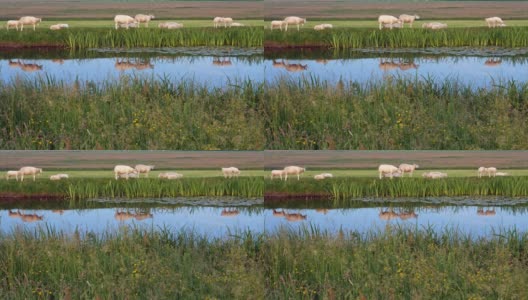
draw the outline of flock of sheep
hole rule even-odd
[[[148,177],[150,171],[154,170],[154,166],[150,165],[139,164],[134,167],[126,165],[116,165],[114,168],[114,175],[116,180],[123,178],[128,180],[130,178],[139,178],[141,174],[145,174],[145,177]],[[407,172],[411,178],[413,173],[419,166],[416,164],[408,164],[404,163],[397,166],[386,164],[381,164],[378,168],[379,178],[382,179],[386,177],[392,178],[395,177],[403,177]],[[22,182],[25,176],[32,176],[34,182],[37,175],[42,173],[42,168],[27,166],[19,169],[7,171],[6,175],[6,179],[14,178],[18,181],[19,177]],[[296,175],[298,180],[300,180],[300,175],[304,173],[307,169],[297,166],[287,166],[281,170],[272,170],[270,177],[272,180],[278,177],[283,180],[287,181],[288,175],[292,176]],[[486,175],[489,177],[502,176],[508,176],[508,173],[500,172],[494,167],[480,167],[477,174],[479,178]],[[224,177],[225,178],[239,177],[241,171],[235,167],[220,168]],[[157,177],[161,179],[179,179],[183,177],[183,174],[172,172],[162,172]],[[421,175],[425,178],[432,179],[444,178],[447,177],[447,173],[433,171],[435,172],[426,172]],[[322,173],[314,176],[314,180],[323,180],[327,178],[332,178],[334,174],[328,173]],[[69,178],[69,174],[56,174],[50,176],[50,180],[59,180]]]
[[[403,28],[405,23],[408,23],[411,29],[415,20],[420,19],[418,15],[401,14],[398,18],[390,15],[380,15],[378,18],[379,29],[388,28]],[[271,30],[278,29],[287,31],[289,25],[296,25],[299,32],[301,24],[302,27],[306,22],[306,18],[302,18],[294,16],[289,16],[282,20],[272,20],[270,26]],[[488,27],[502,27],[507,26],[500,17],[491,17],[484,19]],[[422,24],[422,28],[430,29],[434,30],[438,29],[447,28],[447,23],[431,22]],[[318,31],[333,28],[333,24],[319,24],[314,26],[314,30]]]

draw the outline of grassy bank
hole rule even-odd
[[[322,46],[340,49],[351,48],[412,48],[435,47],[487,47],[491,46],[510,47],[528,47],[528,31],[527,27],[486,28],[450,28],[443,30],[428,30],[419,28],[396,30],[382,30],[370,28],[339,28],[323,31],[316,31],[311,28],[302,29],[299,33],[296,29],[285,32],[278,30],[265,30],[265,46],[291,47],[298,46]]]
[[[373,197],[427,197],[456,196],[509,196],[513,197],[528,196],[528,181],[526,176],[522,177],[480,178],[472,177],[439,179],[433,180],[421,178],[396,178],[392,180],[388,179],[360,178],[334,178],[316,182],[313,178],[304,178],[300,181],[294,180],[285,181],[275,180],[266,180],[265,193],[300,194],[316,194],[323,193],[330,194],[335,202],[356,198]]]
[[[145,79],[125,77],[116,81],[109,81],[99,85],[89,82],[77,82],[70,84],[58,82],[51,78],[42,78],[34,81],[22,79],[11,83],[0,82],[0,149],[67,150],[116,150],[153,150],[160,149],[183,150],[255,150],[262,149],[265,141],[262,116],[261,107],[263,92],[263,84],[256,84],[249,80],[233,81],[231,85],[221,89],[198,84],[192,80],[182,80],[175,82],[169,79]]]
[[[76,49],[99,48],[107,47],[118,48],[153,47],[208,46],[212,47],[225,46],[248,47],[259,47],[263,45],[264,32],[262,27],[242,27],[222,29],[196,27],[198,28],[187,28],[176,30],[163,30],[158,28],[124,29],[119,30],[100,28],[76,28],[60,31],[52,31],[47,29],[27,30],[20,32],[13,30],[4,30],[0,32],[0,45],[30,46],[35,45],[45,45]]]
[[[241,177],[237,179],[212,178],[184,178],[179,180],[143,179],[118,180],[112,179],[70,179],[62,181],[36,180],[38,181],[26,180],[22,182],[0,180],[0,192],[4,193],[25,194],[41,194],[64,195],[71,201],[93,198],[146,198],[212,196],[262,197],[264,190],[264,181],[259,177]]]
[[[473,239],[448,230],[439,234],[431,230],[417,231],[389,227],[385,233],[362,234],[351,232],[334,235],[312,228],[297,232],[285,230],[265,235],[242,233],[223,239],[208,239],[185,232],[151,231],[128,229],[99,236],[93,234],[66,236],[51,229],[0,234],[0,297],[9,299],[30,298],[184,298],[225,299],[271,298],[276,299],[413,298],[466,298],[470,299],[491,298],[526,298],[528,293],[525,283],[528,279],[527,260],[528,235],[513,231],[505,232],[487,239]]]
[[[430,79],[387,78],[383,81],[371,81],[366,83],[348,82],[329,83],[314,77],[297,80],[278,79],[265,87],[265,121],[266,149],[328,150],[371,150],[376,149],[393,150],[412,149],[435,150],[475,150],[526,149],[528,145],[528,84],[513,82],[498,82],[490,88],[476,89],[469,85],[460,84],[455,78],[440,82]]]

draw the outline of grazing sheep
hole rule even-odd
[[[383,177],[387,177],[386,174],[392,179],[394,177],[399,177],[397,176],[401,175],[401,171],[396,166],[385,164],[380,164],[378,168],[379,174],[379,178],[382,179]]]
[[[127,181],[129,177],[134,177],[132,176],[134,175],[130,176],[130,174],[139,174],[137,173],[139,172],[135,169],[129,166],[125,165],[116,165],[114,168],[115,179],[118,180],[118,179],[123,177],[127,179]]]
[[[233,22],[233,19],[229,17],[215,17],[213,20],[214,29],[220,26],[222,24],[224,24],[224,27],[228,27],[227,26],[231,27]]]
[[[274,20],[272,21],[271,22],[271,30],[275,29],[273,28],[279,28],[282,32],[282,29],[283,25],[287,25],[286,24],[284,21],[280,20]]]
[[[318,174],[314,176],[314,179],[317,180],[323,180],[325,179],[324,175],[320,174]]]
[[[402,173],[402,177],[405,173],[410,173],[410,177],[412,177],[413,173],[416,168],[419,168],[419,165],[415,164],[406,164],[404,163],[399,165],[399,169]]]
[[[448,27],[448,25],[444,23],[434,22],[430,23],[426,23],[422,24],[422,28],[436,30],[446,28]]]
[[[296,25],[299,32],[300,28],[299,25],[305,26],[304,25],[306,22],[306,20],[307,19],[294,16],[288,16],[290,17],[286,17],[283,21],[284,26],[285,24],[285,31],[287,31],[288,27],[288,25]]]
[[[509,176],[509,173],[501,172],[496,172],[496,174],[494,175],[499,176]]]
[[[55,181],[61,180],[61,177],[58,175],[51,175],[50,178],[50,180]]]
[[[412,25],[415,20],[419,19],[421,18],[417,15],[411,15],[403,14],[399,16],[399,18],[402,22],[402,28],[405,23],[409,23],[410,24],[410,28],[412,28]]]
[[[403,28],[403,25],[398,23],[394,24],[383,24],[383,28],[390,28],[388,29],[395,28]]]
[[[145,23],[147,25],[144,27],[148,27],[148,23],[153,19],[155,18],[154,15],[137,14],[134,18],[137,23],[139,28],[141,23]]]
[[[138,24],[136,20],[130,16],[126,15],[116,15],[114,18],[115,27],[116,31],[119,27],[124,27],[127,29],[130,27],[138,26],[136,25]]]
[[[329,173],[324,173],[320,174],[322,175],[326,178],[333,178],[333,174]]]
[[[280,177],[281,181],[282,180],[283,170],[272,170],[271,173],[271,179],[275,178],[276,177]]]
[[[19,19],[19,25],[21,25],[21,29],[19,30],[23,31],[24,24],[25,25],[33,25],[34,31],[36,30],[36,25],[38,25],[42,20],[41,18],[37,18],[32,16],[24,16]]]
[[[233,22],[232,24],[231,22],[231,27],[244,27],[245,25],[241,23]]]
[[[56,25],[59,25],[59,27],[64,28],[69,28],[69,25],[65,23],[61,23]]]
[[[163,179],[168,179],[170,180],[182,178],[183,176],[182,174],[174,172],[163,172],[165,173],[160,173],[158,176],[158,178]]]
[[[240,170],[238,168],[234,167],[230,167],[226,168],[221,168],[224,178],[230,178],[234,176],[236,177],[240,174]]]
[[[422,177],[430,179],[436,179],[443,178],[447,177],[447,173],[437,172],[427,172],[422,174]]]
[[[483,175],[487,174],[489,178],[490,177],[493,175],[493,177],[495,177],[497,172],[497,169],[494,167],[488,167],[490,168],[483,167],[479,167],[478,172],[478,176],[480,179]]]
[[[33,177],[33,181],[35,181],[35,179],[36,175],[42,173],[42,170],[43,169],[34,167],[28,166],[24,167],[22,167],[18,172],[18,173],[21,177],[21,181],[23,181],[24,177],[24,175],[32,175]]]
[[[184,27],[184,25],[180,23],[174,22],[165,22],[167,23],[159,24],[160,29],[161,28],[170,29],[179,29]]]
[[[6,24],[6,27],[8,31],[10,27],[11,28],[15,27],[18,32],[18,27],[20,24],[19,20],[8,20]]]
[[[57,24],[52,25],[50,26],[50,30],[59,30],[62,28]]]
[[[333,25],[331,24],[319,24],[314,26],[314,30],[318,30],[318,31],[326,29],[332,29],[333,27]]]
[[[498,27],[502,27],[506,26],[506,25],[501,18],[497,17],[489,17],[491,18],[486,18],[485,20],[489,28],[494,27],[492,28]]]
[[[148,177],[149,172],[154,169],[154,166],[152,165],[147,165],[139,164],[135,166],[135,168],[138,173],[139,176],[141,173],[145,173],[146,176],[144,177]]]
[[[287,179],[289,174],[290,175],[297,175],[299,181],[300,179],[300,174],[304,173],[306,169],[301,167],[295,166],[288,166],[283,169],[283,173],[285,176],[285,182]]]
[[[402,24],[402,21],[399,19],[393,16],[389,15],[380,15],[378,18],[379,27],[380,31],[383,27],[385,23],[390,25],[389,27],[391,30],[394,25],[392,24]]]
[[[15,177],[18,182],[18,179],[19,171],[13,170],[9,170],[11,171],[7,171],[6,176],[6,180],[8,180],[12,177]]]

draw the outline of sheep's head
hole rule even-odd
[[[420,19],[420,16],[418,15],[414,15],[415,19]]]
[[[148,16],[152,19],[155,19],[155,16],[154,15],[150,15]]]

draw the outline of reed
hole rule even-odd
[[[365,234],[354,232],[325,232],[313,226],[279,230],[271,233],[255,234],[248,232],[235,232],[228,237],[212,239],[189,231],[172,231],[167,228],[155,229],[143,229],[123,227],[118,231],[99,234],[78,231],[69,236],[49,226],[32,229],[20,229],[10,233],[0,232],[0,297],[9,299],[116,298],[152,298],[284,299],[409,298],[445,299],[460,298],[494,298],[523,299],[528,296],[527,282],[528,234],[512,230],[499,231],[488,238],[474,238],[447,227],[443,232],[430,229],[388,227],[382,232],[373,231]]]
[[[429,150],[505,150],[526,149],[528,145],[528,83],[510,81],[494,82],[489,87],[476,89],[453,78],[439,82],[431,78],[390,77],[382,81],[372,80],[365,83],[340,81],[336,83],[324,81],[314,76],[297,79],[280,78],[266,85],[264,99],[266,149],[275,150],[285,149],[298,150],[375,150],[379,149],[390,150],[418,149]]]
[[[436,47],[485,47],[496,46],[512,48],[528,46],[528,30],[524,27],[496,28],[453,28],[442,30],[428,30],[419,28],[399,30],[383,30],[367,28],[338,28],[327,31],[315,31],[311,29],[304,29],[299,32],[292,30],[287,32],[275,31],[265,31],[266,45],[273,46],[317,46],[330,47],[339,49],[352,48],[413,48]]]
[[[232,179],[218,178],[184,178],[180,180],[140,179],[121,180],[109,179],[71,179],[63,181],[52,181],[44,180],[17,182],[13,180],[9,181],[0,181],[0,191],[4,193],[33,194],[46,194],[67,196],[70,201],[99,198],[145,198],[210,196],[215,197],[226,196],[249,197],[262,197],[264,189],[264,183],[261,177],[243,177]]]
[[[186,28],[178,30],[163,30],[158,28],[124,29],[119,30],[100,28],[74,28],[62,31],[41,30],[34,32],[30,30],[19,32],[13,30],[0,32],[0,41],[7,43],[12,43],[24,46],[54,46],[72,49],[82,49],[107,47],[118,48],[149,47],[182,47],[206,46],[215,47],[224,46],[247,47],[262,47],[264,34],[262,27],[240,27],[221,30],[210,28]]]
[[[502,196],[515,197],[528,196],[528,181],[526,176],[512,177],[480,178],[473,177],[436,179],[412,178],[377,179],[371,178],[332,178],[321,181],[305,178],[299,181],[295,180],[286,181],[274,180],[266,180],[266,193],[282,193],[294,195],[298,193],[309,194],[327,193],[332,195],[335,204],[345,201],[368,197],[388,197],[392,198],[403,197],[439,197],[446,196],[450,197],[463,196]]]
[[[188,150],[253,150],[262,149],[265,141],[263,127],[261,108],[263,92],[263,84],[245,80],[233,79],[230,85],[220,89],[201,84],[191,79],[145,78],[125,76],[118,80],[112,80],[101,83],[75,81],[71,84],[56,80],[52,77],[41,77],[35,80],[21,79],[10,83],[0,82],[0,149],[68,150],[94,150],[98,149],[115,150],[153,150],[157,149]]]

